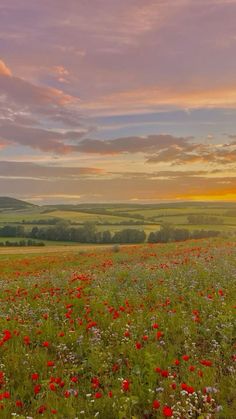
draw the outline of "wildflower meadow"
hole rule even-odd
[[[99,418],[103,419],[200,418],[234,419],[236,410],[235,337],[235,308],[236,244],[225,240],[212,239],[166,244],[150,244],[101,249],[94,248],[78,251],[35,254],[0,255],[0,418]]]

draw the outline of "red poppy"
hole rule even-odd
[[[136,342],[136,346],[135,344],[136,348],[136,349],[140,350],[142,347],[141,343],[140,342]]]
[[[72,377],[71,377],[70,381],[74,383],[77,383],[78,381],[78,377],[74,376]]]
[[[158,409],[160,406],[160,402],[159,401],[155,399],[156,400],[154,400],[152,405],[153,409]]]
[[[167,370],[162,370],[161,372],[161,376],[167,378],[169,374]]]
[[[48,361],[47,364],[48,367],[51,367],[55,365],[54,361]]]
[[[24,336],[23,341],[24,339],[24,344],[27,345],[31,344],[30,343],[30,337],[28,336]]]
[[[119,364],[115,363],[114,365],[113,363],[112,370],[114,372],[115,372],[119,370],[120,368]]]
[[[44,405],[42,405],[38,408],[37,412],[40,414],[43,414],[47,409],[48,408]]]
[[[200,360],[200,363],[205,366],[209,366],[208,367],[212,366],[212,362],[209,360]]]
[[[123,379],[122,386],[122,390],[126,392],[130,390],[130,381],[126,379],[124,381]]]
[[[40,391],[41,389],[41,386],[42,385],[38,384],[34,386],[34,392],[36,396]]]
[[[163,408],[163,415],[166,417],[171,417],[173,415],[173,411],[169,406],[165,405]]]
[[[100,386],[100,382],[98,378],[97,377],[93,377],[91,381],[93,389],[94,388],[98,388]]]

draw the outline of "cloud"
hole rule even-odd
[[[3,61],[0,61],[0,89],[1,93],[0,100],[0,136],[2,147],[8,144],[18,144],[41,150],[47,152],[66,153],[74,150],[66,142],[67,140],[76,141],[83,137],[90,129],[84,123],[85,119],[80,116],[78,105],[78,99],[64,93],[60,90],[43,86],[38,86],[13,75]],[[73,127],[73,131],[67,129]]]
[[[161,110],[171,108],[178,109],[218,108],[231,108],[236,106],[236,89],[235,84],[230,85],[225,83],[213,88],[206,87],[197,89],[192,86],[188,86],[184,87],[174,86],[170,89],[159,84],[154,85],[148,88],[139,88],[132,90],[122,91],[101,97],[97,100],[91,101],[87,101],[83,104],[83,108],[95,115],[116,115],[142,113]]]
[[[49,87],[37,86],[18,77],[14,77],[9,71],[9,73],[2,71],[0,74],[0,87],[2,94],[4,94],[10,102],[16,103],[20,105],[29,107],[34,106],[38,108],[41,106],[64,106],[75,103],[75,98],[69,95],[65,94],[60,90]],[[3,65],[3,71],[4,69],[4,64],[2,61]]]
[[[105,172],[102,169],[90,167],[76,167],[54,166],[45,165],[28,162],[4,161],[0,161],[0,177],[10,178],[27,179],[41,179],[50,180],[70,179],[72,180],[77,179],[81,179],[81,177],[96,176],[101,175]]]
[[[106,0],[83,1],[68,0],[66,11],[62,0],[52,0],[48,3],[22,0],[20,7],[18,0],[1,0],[1,7],[3,15],[1,31],[5,34],[3,52],[9,62],[14,62],[20,75],[26,79],[47,81],[47,69],[53,69],[60,73],[69,72],[71,84],[64,86],[71,96],[81,95],[84,101],[84,108],[94,113],[118,113],[149,109],[154,109],[158,106],[222,106],[231,106],[236,103],[235,82],[235,1],[199,0],[125,0],[114,1]],[[68,81],[65,73],[57,78]]]
[[[191,170],[193,171],[186,170],[182,171],[172,170],[159,170],[161,171],[147,172],[114,172],[111,174],[115,175],[115,174],[119,177],[136,179],[145,178],[151,180],[158,179],[171,179],[173,180],[177,178],[199,177],[205,176],[207,177],[212,174],[219,173],[217,174],[222,173],[222,170],[213,171],[211,170]]]
[[[69,72],[65,67],[61,66],[55,66],[52,70],[53,74],[55,75],[58,82],[63,83],[69,83],[68,76],[69,76]]]
[[[10,144],[8,142],[0,139],[0,149],[2,149],[8,146]]]
[[[99,0],[89,1],[67,0],[65,11],[65,1],[0,0],[1,18],[1,51],[3,59],[0,63],[0,136],[1,158],[42,161],[90,167],[104,167],[105,173],[92,174],[82,175],[79,168],[65,169],[63,182],[56,180],[56,172],[61,179],[64,170],[22,166],[11,166],[12,171],[19,177],[19,182],[4,178],[9,193],[28,193],[51,196],[55,193],[59,197],[65,194],[91,199],[101,192],[101,200],[109,200],[111,195],[116,199],[163,199],[201,192],[197,182],[216,194],[219,189],[214,189],[214,181],[221,192],[223,187],[217,179],[218,174],[212,170],[233,170],[235,159],[235,138],[222,139],[220,133],[228,127],[230,133],[235,131],[236,92],[235,83],[236,57],[235,52],[236,39],[235,24],[236,2],[229,0]],[[204,166],[212,169],[210,175],[216,180],[205,180],[209,173],[201,173]],[[20,182],[21,174],[33,173],[34,181],[28,177]],[[39,178],[44,169],[49,180]],[[210,134],[214,135],[213,139],[206,136]],[[127,170],[134,172],[126,175]]]
[[[79,152],[106,155],[112,155],[128,153],[130,154],[141,153],[146,153],[146,163],[169,163],[173,165],[179,165],[201,163],[230,164],[236,161],[236,147],[232,141],[230,148],[228,144],[222,144],[221,146],[193,141],[193,139],[189,137],[176,137],[165,134],[158,134],[141,137],[138,136],[118,138],[111,140],[102,140],[82,139],[74,149]]]
[[[191,179],[197,177],[201,178],[206,177],[206,179],[213,177],[219,179],[219,175],[222,175],[222,181],[227,177],[222,169],[208,170],[162,170],[150,172],[120,171],[107,171],[103,169],[94,167],[86,167],[66,166],[62,161],[61,165],[49,163],[45,164],[22,161],[6,161],[2,160],[0,163],[0,178],[24,179],[45,180],[51,181],[72,180],[90,179],[92,177],[94,181],[107,179],[110,180],[118,179],[131,180],[139,182],[143,179],[151,182],[155,180],[159,181],[164,180],[174,181],[178,178],[181,182],[184,179]]]
[[[22,179],[0,178],[0,189],[2,195],[11,195],[27,199],[41,198],[44,202],[52,200],[59,195],[61,197],[56,200],[65,202],[73,197],[73,203],[76,199],[76,196],[80,198],[80,202],[120,202],[129,201],[135,198],[141,201],[146,202],[152,201],[157,202],[164,200],[171,201],[174,199],[191,199],[204,196],[206,200],[215,197],[223,200],[225,199],[236,199],[235,186],[236,177],[231,176],[222,178],[222,177],[207,178],[206,176],[186,177],[178,177],[174,179],[148,179],[144,177],[136,178],[104,178],[100,176],[88,178],[81,176],[79,183],[77,178],[73,179],[62,179],[52,181],[50,178],[46,179]]]
[[[3,62],[0,58],[0,75],[7,76],[11,76],[12,72],[11,74],[11,71],[4,62],[4,60]]]
[[[175,137],[170,135],[162,134],[152,135],[142,137],[137,136],[129,137],[118,138],[111,140],[101,140],[85,139],[80,142],[77,147],[77,151],[88,153],[110,155],[114,154],[129,153],[150,152],[155,151],[160,149],[164,149],[173,145],[176,146],[181,146],[187,142],[187,138]]]
[[[43,151],[44,152],[51,152],[61,154],[65,154],[74,151],[74,146],[67,144],[65,140],[79,140],[84,134],[83,132],[71,131],[60,132],[53,130],[48,130],[40,128],[25,126],[18,125],[14,123],[2,123],[0,126],[0,138],[5,140],[5,144],[9,143],[18,144]]]
[[[173,165],[179,165],[199,163],[211,163],[221,165],[234,163],[236,160],[236,148],[232,142],[229,148],[229,144],[223,144],[219,146],[210,144],[194,143],[183,142],[181,145],[174,144],[167,147],[163,150],[161,150],[157,153],[147,157],[147,163],[170,163]]]

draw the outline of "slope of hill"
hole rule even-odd
[[[1,197],[0,195],[0,211],[3,210],[18,210],[34,208],[36,206],[32,204],[24,201],[9,197]]]

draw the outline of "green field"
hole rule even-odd
[[[84,223],[91,222],[96,225],[96,230],[102,232],[108,230],[113,234],[118,231],[129,228],[144,230],[147,235],[151,232],[158,231],[163,223],[169,223],[178,228],[186,228],[190,231],[199,230],[215,230],[227,234],[235,234],[236,230],[236,204],[232,203],[185,203],[151,204],[144,205],[136,204],[91,204],[69,205],[39,206],[22,203],[22,201],[13,200],[12,206],[8,197],[7,206],[4,198],[0,198],[0,227],[8,225],[13,225],[24,226],[26,232],[30,232],[35,225],[41,228],[48,228],[56,222],[64,222],[69,223],[71,227],[79,227],[84,225]],[[200,217],[215,217],[217,223],[203,223],[200,218],[200,223],[190,224],[188,217],[193,215]]]

